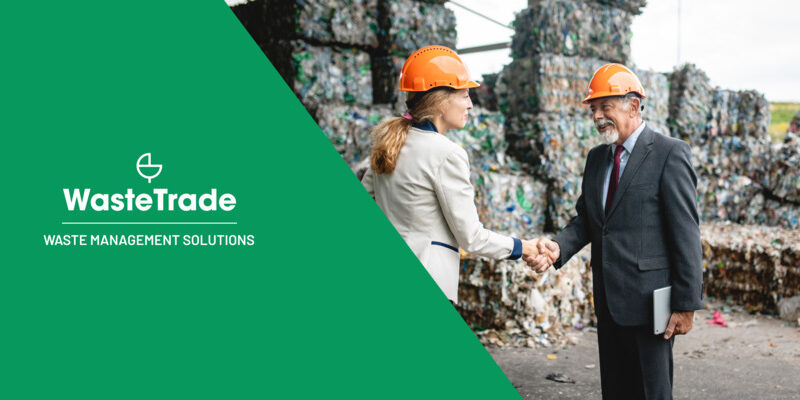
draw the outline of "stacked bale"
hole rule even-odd
[[[296,40],[284,43],[291,56],[293,73],[291,77],[292,87],[298,97],[309,110],[314,109],[321,104],[351,104],[365,106],[372,104],[372,78],[369,54],[356,49],[311,45],[302,41]]]
[[[546,185],[533,177],[520,171],[519,164],[506,157],[506,142],[504,132],[504,117],[502,113],[490,111],[477,106],[470,113],[470,117],[464,129],[447,132],[447,137],[467,150],[471,166],[471,180],[476,193],[475,201],[481,221],[486,228],[508,235],[524,239],[541,235],[545,225]]]
[[[524,346],[540,346],[563,345],[566,341],[566,333],[596,323],[593,311],[592,279],[589,261],[591,249],[587,247],[574,257],[558,271],[551,269],[542,274],[533,273],[525,264],[506,261],[493,261],[467,257],[462,259],[461,278],[459,290],[459,311],[467,323],[475,329],[484,344]]]
[[[693,139],[702,136],[706,130],[706,124],[712,98],[712,87],[709,79],[705,73],[693,64],[685,64],[671,73],[669,77],[669,124],[672,136],[693,141]]]
[[[499,111],[498,102],[498,97],[495,89],[498,79],[499,74],[495,73],[484,74],[480,82],[481,86],[470,90],[470,96],[474,106],[481,107],[491,111]]]
[[[316,44],[339,45],[343,44],[367,47],[378,47],[378,29],[377,0],[351,0],[334,2],[325,0],[265,0],[267,20],[265,27],[266,34],[273,40],[293,40],[298,39]]]
[[[768,173],[764,180],[766,186],[774,196],[789,202],[800,203],[800,140],[794,139],[792,134],[787,134],[787,140],[781,145],[773,147],[773,151],[772,166],[768,169]]]
[[[640,80],[645,90],[646,95],[645,104],[645,108],[643,114],[643,118],[647,123],[650,128],[664,135],[670,135],[669,122],[669,96],[670,90],[669,81],[667,75],[649,70],[645,70],[634,68],[634,71]]]
[[[625,64],[630,57],[630,46],[632,13],[618,8],[578,1],[542,0],[529,3],[529,7],[517,14],[514,26],[516,32],[511,43],[512,57],[516,59],[536,56],[540,54],[557,54],[590,58],[600,58]]]
[[[703,221],[728,221],[746,224],[778,225],[793,228],[800,228],[800,203],[797,195],[798,171],[797,162],[800,158],[800,146],[793,145],[791,139],[782,145],[772,144],[768,133],[770,119],[769,104],[763,95],[754,91],[733,91],[711,87],[708,78],[704,72],[689,64],[677,68],[670,76],[669,124],[673,135],[691,142],[695,169],[698,176],[698,204],[701,217]]]
[[[503,114],[495,111],[491,111],[482,107],[474,107],[469,113],[469,117],[464,128],[459,130],[453,130],[446,133],[449,138],[467,150],[470,161],[476,167],[490,168],[507,166],[509,160],[505,156],[507,146],[504,129],[505,119]]]
[[[545,224],[544,218],[546,186],[528,175],[506,168],[489,167],[485,164],[480,166],[473,166],[472,173],[472,178],[476,192],[475,200],[481,221],[487,229],[523,239],[528,239],[540,236]]]
[[[770,155],[770,162],[763,180],[765,191],[769,198],[765,204],[764,209],[765,218],[768,224],[782,226],[795,229],[800,229],[800,140],[794,133],[787,133],[784,143],[772,147]],[[756,160],[755,163],[763,164],[762,160]]]
[[[457,36],[455,14],[443,5],[444,1],[386,0],[378,0],[380,33],[379,38],[379,48],[372,54],[375,103],[395,104],[399,111],[405,111],[404,97],[399,95],[399,76],[405,59],[414,51],[422,47],[432,45],[441,45],[454,49]]]
[[[711,108],[707,120],[707,136],[737,136],[743,138],[750,138],[761,139],[769,137],[768,132],[770,116],[768,102],[764,96],[755,91],[712,90]]]
[[[701,236],[703,241],[705,285],[706,295],[745,305],[752,310],[775,313],[777,303],[782,299],[800,294],[800,231],[796,230],[750,225],[738,225],[726,223],[701,225]]]
[[[510,115],[519,115],[524,113],[533,114],[548,112],[572,115],[579,114],[588,115],[587,107],[582,102],[585,96],[588,85],[594,72],[607,62],[594,58],[573,57],[557,54],[541,54],[536,56],[515,59],[504,69],[503,78],[507,85],[513,81],[514,90],[508,92],[500,99],[501,109]]]
[[[386,46],[391,54],[405,58],[419,48],[430,45],[441,45],[451,48],[455,48],[457,35],[456,30],[456,22],[454,13],[438,2],[428,2],[409,0],[387,0],[389,4],[388,11],[388,28],[386,38]]]

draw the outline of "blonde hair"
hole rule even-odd
[[[456,92],[453,88],[446,87],[438,87],[425,92],[409,92],[407,101],[408,113],[412,116],[411,120],[401,117],[397,117],[385,120],[376,126],[372,131],[373,145],[370,156],[370,164],[373,171],[379,174],[390,173],[394,171],[399,154],[405,142],[409,129],[415,124],[419,124],[426,121],[432,121],[434,117],[440,114],[444,105],[449,101]]]

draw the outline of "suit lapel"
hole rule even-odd
[[[646,126],[642,132],[626,165],[614,196],[610,210],[606,218],[607,221],[613,214],[622,197],[624,196],[626,190],[635,176],[641,164],[645,159],[651,150],[654,138],[654,133]]]
[[[597,175],[594,180],[596,187],[595,191],[596,195],[596,203],[597,209],[601,210],[600,216],[604,216],[603,203],[604,194],[603,192],[604,186],[606,182],[606,178],[608,166],[613,157],[611,153],[611,145],[602,145],[605,147],[602,151],[600,157],[598,157],[597,168],[594,170]]]

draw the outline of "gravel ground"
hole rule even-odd
[[[693,330],[686,336],[677,336],[674,349],[675,363],[674,399],[800,399],[800,330],[795,323],[787,323],[771,316],[755,315],[736,309],[722,315],[730,326],[723,327],[706,323],[718,306],[697,312]],[[543,348],[488,348],[490,353],[524,399],[575,399],[588,400],[601,398],[599,365],[596,334],[591,328],[574,334],[578,344],[558,350]],[[560,383],[545,379],[549,373],[563,374],[576,383]]]

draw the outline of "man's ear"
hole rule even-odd
[[[638,110],[641,105],[641,101],[638,97],[634,97],[630,102],[631,107],[629,111],[631,117],[635,117],[638,113]]]

